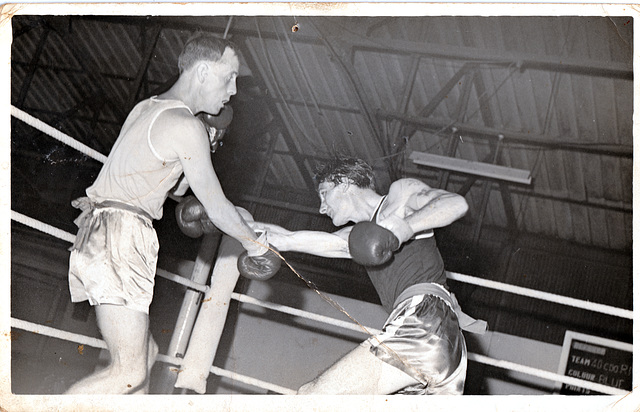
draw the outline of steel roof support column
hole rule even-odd
[[[414,88],[418,69],[420,64],[420,56],[415,56],[412,62],[412,66],[409,72],[402,95],[402,99],[398,106],[399,111],[406,113],[411,99],[411,93]],[[394,154],[400,153],[405,149],[407,140],[404,138],[406,126],[403,121],[400,120],[396,122],[393,122],[395,127],[391,131],[390,135],[392,139],[389,146],[389,151]],[[402,171],[395,156],[390,158],[390,163],[392,166],[392,172],[391,181],[393,181],[400,177]],[[404,160],[404,156],[398,160]]]

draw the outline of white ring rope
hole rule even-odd
[[[336,319],[330,317],[307,312],[294,308],[268,302],[261,301],[246,295],[236,293],[232,293],[232,298],[238,301],[248,303],[289,314],[333,325],[335,326],[366,333],[363,328],[353,323]],[[75,239],[74,235],[14,211],[11,211],[11,216],[13,220],[63,240],[73,243]],[[156,272],[159,276],[192,289],[205,293],[209,290],[209,286],[198,283],[163,269],[157,268]],[[367,327],[366,329],[373,335],[381,332],[376,329]]]
[[[11,108],[11,115],[19,119],[33,127],[68,145],[69,146],[103,163],[104,163],[108,157],[87,146],[73,138],[54,128],[12,105]]]
[[[629,319],[634,319],[632,311],[554,294],[469,276],[453,272],[447,272],[448,278],[458,281],[538,299],[544,300]],[[621,395],[628,393],[627,391],[514,363],[502,360],[496,360],[482,355],[471,353],[467,354],[470,360],[554,381],[582,387],[606,394]],[[102,162],[106,160],[105,156],[41,121],[12,106],[11,114],[15,117],[91,157]],[[285,306],[263,301],[244,295],[233,293],[231,297],[239,301],[345,328],[363,332],[361,327],[351,323]],[[102,340],[68,332],[49,327],[11,318],[11,323],[13,327],[61,339],[106,349],[106,344]],[[75,239],[74,235],[11,210],[11,216],[13,220],[63,240],[73,243]],[[211,366],[211,373],[284,394],[295,394],[295,391]],[[205,293],[210,288],[159,268],[156,274],[167,279]],[[157,357],[164,362],[180,365],[183,360],[161,354]],[[375,334],[381,332],[373,328],[366,328]]]
[[[453,272],[447,272],[447,278],[466,283],[478,285],[484,287],[503,291],[515,294],[570,306],[623,318],[633,319],[633,311],[601,304],[550,293],[526,288],[480,278],[475,278],[471,276]]]
[[[33,333],[56,338],[81,344],[85,344],[92,347],[103,349],[107,349],[107,345],[103,340],[96,338],[61,330],[47,326],[33,323],[25,320],[18,319],[11,317],[11,324],[12,327],[28,331]]]
[[[506,361],[492,359],[479,354],[468,353],[469,359],[477,362],[486,364],[572,385],[583,387],[599,392],[615,395],[628,393],[626,391],[610,387],[525,366]],[[361,327],[351,323],[285,306],[256,299],[249,296],[236,293],[232,293],[232,298],[241,302],[252,304],[270,309],[356,331],[363,332]],[[38,325],[12,318],[12,326],[49,336],[57,337],[61,339],[70,340],[100,348],[107,348],[101,340],[58,330],[44,325]],[[75,236],[56,228],[50,226],[36,220],[12,211],[12,219],[31,227],[70,242],[74,242]],[[162,269],[157,269],[158,275],[191,288],[204,292],[209,286],[202,285]],[[212,366],[211,372],[219,376],[223,376],[259,387],[265,387],[262,381],[240,375]],[[469,276],[453,273],[455,280],[466,281],[462,278],[470,278]],[[379,330],[372,328],[367,328],[371,334],[379,334]],[[272,387],[267,389],[280,393],[288,394]],[[172,361],[162,360],[168,363],[176,363]],[[507,290],[509,285],[502,284]]]
[[[209,286],[198,283],[191,280],[157,267],[156,273],[160,276],[166,279],[183,285],[200,292],[205,293],[209,290]]]
[[[453,272],[447,272],[448,278],[462,282],[499,290],[520,295],[552,302],[610,315],[629,319],[633,319],[633,312],[629,310],[591,302],[585,301],[550,293],[484,279],[477,278]],[[69,233],[19,213],[12,210],[11,215],[12,219],[28,226],[72,243],[74,242],[75,236]],[[166,271],[162,269],[158,269],[157,274],[165,278],[202,292],[206,292],[208,286],[197,283],[190,280]],[[356,329],[360,330],[362,329],[354,325]],[[297,309],[291,308],[292,312]]]
[[[69,233],[19,213],[12,210],[11,213],[11,219],[30,227],[58,238],[73,243],[75,240],[75,235]],[[160,276],[164,278],[204,293],[209,289],[209,286],[198,283],[191,280],[165,270],[158,268],[156,273]]]
[[[563,296],[489,280],[477,278],[453,272],[447,272],[447,277],[454,280],[481,286],[548,301],[629,319],[633,319],[633,311]],[[14,106],[11,106],[11,114],[17,118],[72,147],[102,162],[106,160],[105,156],[41,121]],[[24,220],[20,222],[40,230],[42,223],[12,211],[12,219],[20,221],[13,216]],[[51,230],[50,234],[66,240],[72,235],[51,226],[45,225],[46,229]],[[184,284],[191,281],[180,276],[177,282]],[[202,291],[195,283],[189,287]],[[23,223],[28,221],[34,224]]]
[[[534,376],[545,379],[581,387],[603,393],[615,395],[625,394],[627,391],[542,370],[502,360],[493,359],[479,354],[469,353],[468,358],[473,361]],[[363,332],[361,327],[352,323],[278,304],[258,300],[252,297],[234,292],[231,297],[239,302],[251,304],[277,311],[356,331]],[[12,326],[18,328],[45,335],[89,345],[95,347],[106,349],[106,344],[102,340],[55,329],[50,327],[12,318]],[[296,394],[292,390],[274,385],[212,366],[210,372],[222,376],[255,386],[285,394]],[[34,228],[39,229],[54,236],[58,235],[62,239],[73,242],[76,237],[68,233],[33,219],[12,211],[12,219]],[[208,286],[202,285],[162,269],[157,269],[158,275],[170,280],[205,293]],[[181,364],[181,359],[158,354],[160,360],[166,363]],[[469,277],[473,283],[474,278],[452,272],[452,278],[463,282]],[[379,334],[378,329],[366,327],[370,334]],[[496,283],[500,286],[506,286],[508,292],[508,285]]]
[[[75,239],[75,235],[69,233],[42,222],[30,217],[24,215],[18,212],[11,210],[11,219],[32,228],[55,237],[69,242],[74,243]]]
[[[11,318],[11,326],[23,330],[50,337],[103,349],[107,349],[107,345],[103,340],[57,329],[14,318]],[[218,376],[222,376],[258,387],[284,394],[295,394],[296,391],[266,382],[229,371],[223,369],[218,367],[212,366],[210,371]],[[177,365],[182,365],[182,359],[158,353],[157,360],[167,363]]]
[[[502,360],[497,360],[481,355],[469,353],[468,358],[474,361],[510,370],[537,377],[570,385],[578,386],[598,392],[613,395],[626,395],[628,391],[571,377]],[[106,349],[106,343],[99,339],[57,329],[47,326],[37,324],[14,318],[10,318],[12,327],[47,336],[99,348]],[[293,390],[222,369],[213,365],[210,370],[214,375],[222,376],[258,387],[284,394],[296,394]],[[176,365],[182,365],[182,359],[162,354],[158,354],[157,360]]]
[[[624,395],[629,393],[629,391],[608,386],[597,383],[555,373],[515,363],[509,361],[493,359],[483,355],[472,353],[468,353],[468,359],[480,363],[529,375],[534,376],[548,380],[555,381],[570,385],[581,387],[602,393],[613,395]]]

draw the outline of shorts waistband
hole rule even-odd
[[[141,209],[135,206],[117,201],[107,200],[99,203],[95,204],[95,208],[115,208],[124,210],[132,212],[140,215],[152,221],[153,219],[148,213]]]
[[[421,283],[410,286],[399,295],[394,304],[395,307],[405,300],[417,295],[430,295],[440,298],[456,313],[461,329],[474,333],[483,334],[487,331],[487,323],[483,320],[476,320],[463,312],[454,294],[445,289],[443,285],[432,283]]]
[[[406,288],[396,299],[394,303],[394,307],[397,307],[400,303],[409,298],[416,295],[430,295],[438,297],[444,300],[453,310],[453,303],[450,292],[442,285],[434,283],[419,283]]]
[[[82,197],[72,201],[72,205],[73,207],[81,210],[81,214],[73,221],[79,228],[73,245],[69,250],[71,251],[80,249],[86,241],[89,231],[88,229],[91,215],[94,210],[104,208],[114,208],[128,211],[136,214],[148,220],[149,224],[153,220],[149,214],[141,209],[132,205],[116,201],[104,201],[99,203],[95,203],[87,197]]]

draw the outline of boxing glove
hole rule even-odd
[[[277,273],[281,266],[281,259],[273,250],[267,250],[267,252],[261,255],[255,256],[249,256],[248,252],[244,251],[238,258],[237,267],[240,275],[248,279],[255,280],[266,280],[271,278]]]
[[[176,220],[179,227],[184,234],[193,238],[197,238],[205,234],[213,233],[217,231],[216,227],[207,216],[204,206],[199,202],[195,196],[187,196],[180,201],[175,210]]]
[[[349,236],[348,242],[350,254],[355,262],[364,266],[376,266],[384,264],[393,257],[393,252],[400,247],[400,243],[397,237],[390,231],[372,222],[367,221],[355,224]]]

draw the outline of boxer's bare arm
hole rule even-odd
[[[203,205],[210,219],[220,230],[237,239],[247,248],[257,248],[252,240],[257,240],[255,233],[246,223],[233,204],[226,198],[211,162],[208,137],[200,121],[185,110],[170,110],[163,113],[157,120],[152,129],[152,141],[159,154],[169,159],[178,158],[182,165],[185,177],[194,194]]]
[[[403,217],[405,222],[410,226],[414,233],[446,226],[459,219],[466,214],[468,207],[466,200],[460,195],[439,189],[434,189],[415,179],[402,179],[393,183],[389,191],[387,203],[390,207],[382,212],[378,223],[386,227],[384,219],[392,214],[396,216]]]
[[[268,235],[269,243],[281,252],[288,251],[307,253],[322,257],[337,258],[351,258],[348,246],[348,237],[352,227],[345,228],[332,233],[320,231],[303,230],[299,231],[290,231],[277,225],[263,222],[254,222],[250,225],[257,231],[261,231],[266,230]]]
[[[176,196],[180,196],[184,195],[187,191],[189,187],[188,181],[184,175],[183,175],[179,181],[176,188],[172,193]]]

